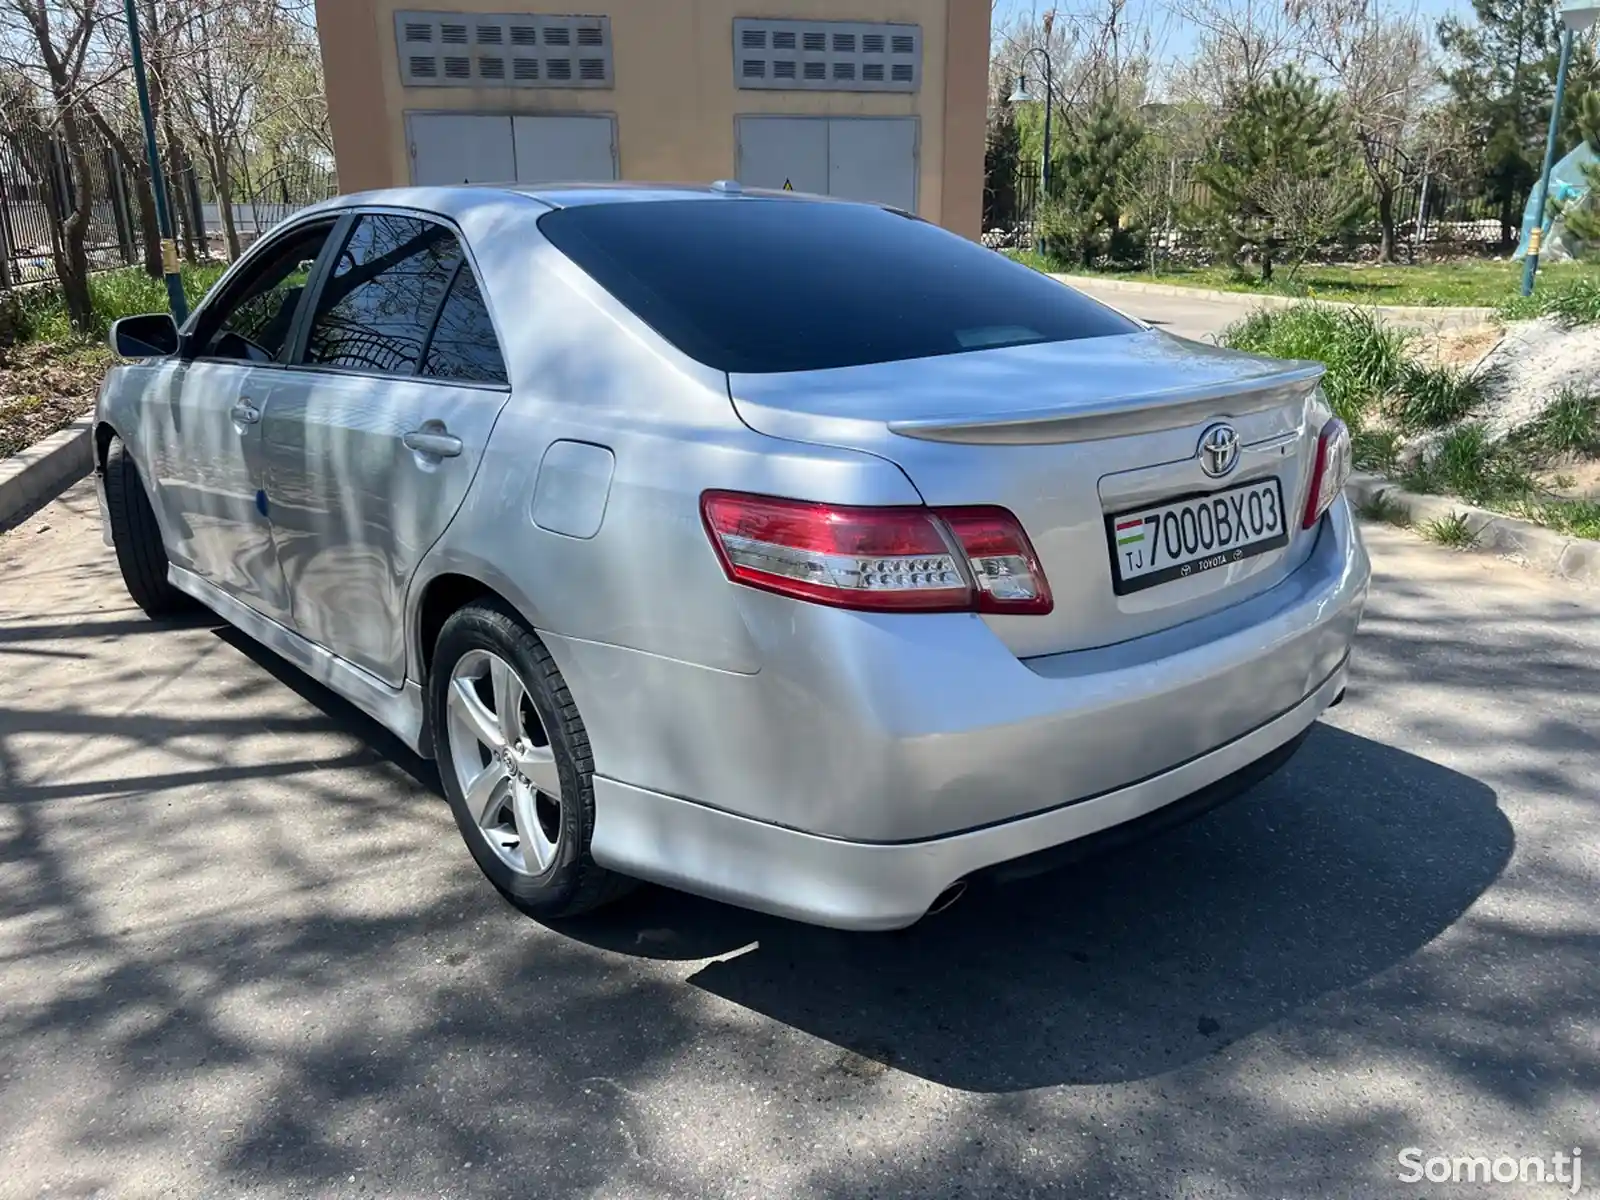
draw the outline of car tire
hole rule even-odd
[[[168,582],[168,558],[151,502],[133,459],[120,437],[113,437],[107,450],[103,474],[107,512],[114,550],[125,587],[134,602],[151,618],[164,618],[192,609],[195,602]]]
[[[591,911],[621,898],[637,886],[635,881],[600,868],[589,854],[594,824],[593,761],[585,727],[562,676],[545,645],[513,611],[497,601],[480,601],[464,606],[446,620],[437,639],[430,670],[429,713],[440,779],[461,833],[481,871],[514,906],[537,918],[560,918]]]

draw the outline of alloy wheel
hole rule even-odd
[[[562,835],[561,784],[552,746],[525,685],[511,664],[491,651],[476,649],[463,654],[452,670],[447,696],[447,736],[450,764],[474,821],[490,848],[505,865],[520,874],[539,875],[554,862]]]

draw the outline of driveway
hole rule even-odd
[[[1208,342],[1217,341],[1225,328],[1260,306],[1258,298],[1247,294],[1231,295],[1196,291],[1194,296],[1145,293],[1102,284],[1095,280],[1073,277],[1070,281],[1071,286],[1113,308],[1151,323],[1167,332],[1180,336]]]
[[[979,895],[901,935],[852,935],[816,930],[651,888],[614,914],[547,927],[516,914],[484,885],[459,840],[430,770],[352,709],[229,631],[205,622],[157,628],[129,607],[82,484],[0,542],[0,1196],[811,1197],[1566,1195],[1565,1186],[1427,1189],[1397,1183],[1397,1153],[1554,1155],[1580,1145],[1600,1180],[1600,796],[1600,616],[1593,596],[1481,556],[1458,556],[1383,527],[1369,533],[1378,576],[1349,694],[1282,773],[1232,805],[1159,840],[1048,878]]]

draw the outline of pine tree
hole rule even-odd
[[[1588,246],[1600,246],[1600,157],[1583,165],[1582,174],[1588,190],[1581,201],[1566,208],[1562,213],[1562,219],[1567,229],[1577,238]],[[1600,155],[1600,91],[1589,91],[1580,98],[1575,118],[1580,135],[1591,150]]]
[[[1061,198],[1080,213],[1078,250],[1084,266],[1091,267],[1102,236],[1114,237],[1128,202],[1127,189],[1129,178],[1124,166],[1138,151],[1147,134],[1142,123],[1109,92],[1091,110],[1086,120],[1071,130],[1061,162]]]
[[[1222,249],[1237,266],[1244,245],[1254,243],[1260,255],[1263,282],[1271,280],[1274,259],[1284,243],[1286,212],[1274,211],[1277,197],[1287,194],[1286,183],[1311,180],[1333,183],[1348,173],[1340,155],[1338,107],[1334,97],[1323,94],[1313,80],[1293,67],[1277,69],[1265,83],[1246,91],[1230,109],[1216,140],[1195,172],[1209,192],[1205,215]],[[1339,218],[1345,224],[1355,217],[1356,201],[1352,195],[1349,212]]]
[[[1540,169],[1558,65],[1561,25],[1558,0],[1473,0],[1474,22],[1452,15],[1439,22],[1439,42],[1450,60],[1444,78],[1463,123],[1479,131],[1479,179],[1484,195],[1495,203],[1500,218],[1502,243],[1509,246],[1515,237],[1520,209]],[[1570,148],[1579,139],[1575,119],[1577,98],[1600,82],[1600,70],[1591,38],[1576,39],[1568,75],[1568,102],[1559,127],[1558,152]]]

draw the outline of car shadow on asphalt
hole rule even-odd
[[[695,986],[879,1063],[952,1087],[981,1093],[1145,1079],[1212,1055],[1318,999],[1374,977],[1408,958],[1452,924],[1498,876],[1513,853],[1513,832],[1488,786],[1430,761],[1322,724],[1285,769],[1230,804],[1178,829],[1043,877],[973,892],[952,908],[896,934],[853,934],[815,928],[655,888],[622,910],[558,925],[569,937],[625,954],[681,960],[716,958],[690,977]]]
[[[1404,961],[1453,924],[1498,877],[1514,851],[1514,834],[1491,789],[1475,779],[1385,744],[1319,722],[1297,755],[1279,772],[1234,801],[1188,824],[1046,875],[972,890],[952,908],[895,933],[854,933],[818,928],[650,885],[613,909],[548,925],[574,942],[625,956],[686,962],[711,959],[688,979],[700,989],[842,1048],[871,1070],[888,1066],[948,1086],[981,1093],[1147,1079],[1218,1053],[1307,1005],[1379,975]],[[349,704],[245,636],[223,626],[216,634],[442,799],[436,768]]]

